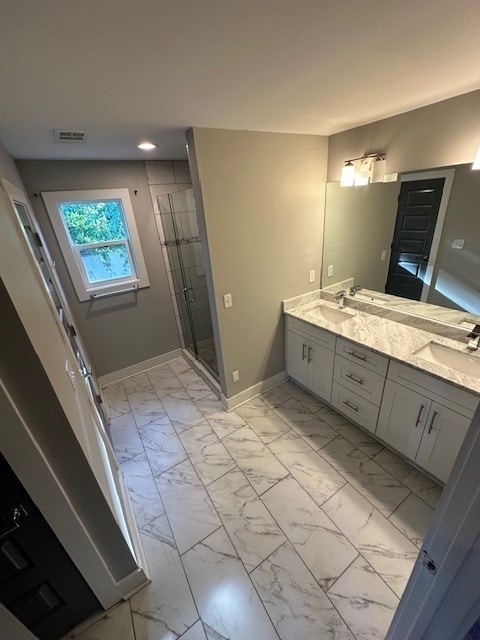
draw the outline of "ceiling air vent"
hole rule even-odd
[[[54,136],[54,141],[57,143],[81,143],[86,142],[87,136],[85,132],[72,131],[60,130],[53,130]]]

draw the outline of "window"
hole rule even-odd
[[[58,240],[77,294],[80,300],[87,300],[106,293],[117,293],[125,289],[147,287],[149,283],[141,248],[128,189],[106,190],[54,192],[43,192],[42,196]]]

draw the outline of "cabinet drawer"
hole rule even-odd
[[[334,334],[315,326],[292,317],[287,317],[287,329],[311,338],[321,345],[326,347],[334,351],[336,338]]]
[[[388,378],[397,382],[404,386],[420,393],[424,393],[428,397],[453,410],[467,417],[471,418],[477,407],[479,402],[479,397],[469,393],[450,384],[434,377],[405,365],[392,361],[388,373]]]
[[[379,407],[373,404],[352,391],[345,388],[334,380],[332,387],[332,395],[331,404],[355,423],[372,433],[375,433],[379,411]]]
[[[346,388],[356,392],[357,394],[378,406],[380,405],[384,385],[385,381],[385,377],[380,375],[361,365],[351,361],[337,354],[335,356],[334,379]]]
[[[363,366],[372,371],[377,373],[382,376],[385,377],[388,367],[388,358],[375,353],[375,352],[352,343],[341,338],[337,338],[336,352],[343,357],[353,362],[359,363]]]

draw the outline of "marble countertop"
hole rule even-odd
[[[473,354],[466,349],[466,341],[462,342],[376,315],[358,310],[348,306],[342,310],[352,317],[337,325],[309,313],[316,306],[325,306],[337,310],[339,305],[322,299],[313,293],[284,301],[284,313],[330,332],[345,339],[440,379],[469,392],[480,395],[480,379],[460,373],[440,364],[432,363],[413,354],[429,342],[435,342],[463,352],[474,357],[480,358],[480,354]]]

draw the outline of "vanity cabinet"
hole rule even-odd
[[[425,427],[427,423],[432,401],[424,396],[393,381],[387,380],[385,387],[382,404],[377,427],[376,435],[400,453],[413,461],[417,454]]]
[[[332,385],[334,362],[334,352],[330,347],[335,344],[335,338],[326,332],[301,322],[294,321],[287,324],[286,343],[286,367],[288,375],[323,400],[330,402]]]
[[[479,402],[479,397],[439,379],[383,356],[296,318],[288,317],[286,337],[286,366],[289,376],[334,407],[349,419],[439,480],[446,483]]]
[[[479,399],[466,392],[411,368],[391,361],[385,388],[378,423],[376,435],[388,445],[440,480],[446,482],[470,424]]]

